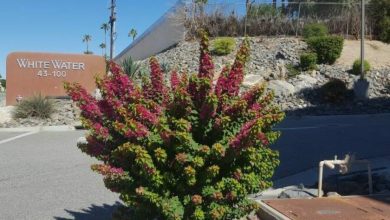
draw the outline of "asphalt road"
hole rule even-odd
[[[96,162],[81,152],[76,146],[76,140],[84,133],[77,131],[70,131],[66,132],[41,132],[29,135],[0,145],[0,220],[38,220],[55,219],[59,220],[72,219],[109,219],[115,203],[118,199],[117,195],[109,191],[104,187],[101,176],[92,172],[89,166]]]
[[[326,159],[333,159],[336,154],[342,160],[347,153],[355,153],[357,158],[376,158],[390,155],[390,114],[384,114],[382,115],[367,115],[333,116],[310,117],[298,118],[288,118],[276,127],[282,132],[281,138],[274,144],[273,148],[279,150],[281,163],[279,167],[276,171],[275,178],[280,178],[300,172],[318,166],[319,161]]]
[[[108,219],[118,200],[118,196],[105,188],[100,175],[93,173],[90,169],[90,165],[96,161],[82,153],[76,146],[77,138],[83,135],[83,131],[14,133],[0,131],[0,220],[44,220],[48,219],[65,220],[69,219],[86,220],[92,220]],[[358,157],[373,158],[390,155],[390,115],[374,115],[372,116],[341,116],[319,117],[291,118],[287,119],[276,128],[282,131],[281,139],[272,147],[280,151],[281,163],[275,174],[275,178],[281,178],[316,166],[321,159],[332,159],[336,153],[340,157],[349,152],[356,152]]]

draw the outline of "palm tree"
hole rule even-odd
[[[132,39],[134,42],[134,40],[137,35],[137,31],[133,28],[129,31],[128,36],[133,38]]]
[[[103,23],[100,28],[101,29],[104,31],[104,42],[105,46],[107,45],[107,32],[110,28],[110,27],[109,23]],[[105,56],[107,53],[106,46],[105,49]]]
[[[253,0],[249,1],[251,0],[246,0],[245,7],[246,10],[244,24],[245,22],[244,27],[244,34],[246,37],[247,33],[247,22],[249,10],[251,9],[252,5],[255,1]]]
[[[85,43],[86,43],[86,48],[87,46],[86,50],[86,54],[89,54],[90,53],[89,48],[89,43],[92,39],[92,36],[88,34],[85,34],[83,37],[82,41]]]
[[[204,8],[205,6],[208,2],[208,0],[195,0],[195,4],[197,4],[199,6],[201,15],[202,17],[204,14]]]
[[[99,46],[102,50],[102,56],[105,57],[105,52],[106,44],[105,43],[101,43]]]

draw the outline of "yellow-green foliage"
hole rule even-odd
[[[216,38],[213,43],[212,53],[216,55],[217,55],[221,56],[230,54],[232,52],[236,45],[235,39],[230,37],[219,37],[221,38]]]
[[[361,73],[361,61],[362,60],[358,59],[354,61],[352,68],[352,73],[356,75],[362,74]],[[371,68],[371,67],[368,61],[366,60],[365,59],[363,64],[364,66],[364,74],[366,74]]]

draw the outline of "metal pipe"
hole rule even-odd
[[[319,172],[318,187],[318,197],[321,198],[322,196],[322,183],[323,173],[323,169],[324,161],[321,161],[319,164]]]
[[[361,79],[363,79],[365,78],[364,69],[364,46],[365,24],[365,9],[364,0],[361,0],[361,59],[360,57],[361,63]]]
[[[114,42],[115,28],[116,14],[115,10],[116,4],[115,0],[111,0],[111,8],[110,25],[110,60],[112,60],[114,55]]]
[[[337,160],[337,156],[336,155],[334,160],[326,160],[320,161],[319,166],[318,188],[318,198],[322,197],[322,190],[323,172],[323,168],[325,164],[328,168],[333,169],[334,169],[336,164],[340,166],[340,172],[344,174],[345,173],[347,173],[349,168],[348,167],[353,163],[363,163],[367,164],[368,180],[369,190],[369,194],[373,194],[372,177],[371,166],[369,161],[367,160],[356,160],[354,159],[354,155],[351,156],[347,154],[344,160]]]
[[[297,18],[296,31],[295,35],[296,33],[296,37],[298,37],[299,22],[300,17],[301,3],[302,2],[299,2],[298,13]]]
[[[372,179],[371,166],[369,161],[368,163],[368,175],[369,191],[370,196],[373,192],[373,188]]]

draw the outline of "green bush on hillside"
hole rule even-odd
[[[352,73],[356,75],[362,74],[361,73],[361,61],[362,60],[358,59],[354,61],[352,68]],[[364,66],[364,74],[366,74],[371,68],[371,67],[368,61],[366,60],[365,59],[363,64]]]
[[[332,79],[331,79],[325,84],[321,87],[321,96],[323,101],[329,103],[335,104],[339,104],[345,101],[347,97],[348,93],[348,90],[345,82],[339,79],[334,78]]]
[[[328,28],[324,24],[318,23],[314,23],[316,24],[308,24],[304,26],[303,31],[303,37],[306,39],[313,37],[323,37],[328,35]]]
[[[373,25],[373,31],[374,35],[378,36],[380,40],[386,43],[390,43],[390,1],[388,0],[371,0],[369,3],[369,9],[371,9],[367,11],[369,20]]]
[[[343,44],[344,40],[342,37],[338,36],[326,36],[322,37],[313,37],[308,39],[307,42],[310,48],[317,53],[318,62],[321,63],[329,64],[333,64],[340,56],[343,48]]]
[[[222,56],[230,54],[232,52],[236,45],[235,39],[230,37],[219,37],[221,38],[216,38],[213,43],[212,53],[219,56]]]
[[[294,77],[300,74],[301,72],[299,66],[296,66],[290,63],[288,64],[286,64],[287,73],[288,77]]]
[[[317,58],[317,54],[312,52],[307,52],[309,53],[305,53],[300,56],[300,65],[301,69],[306,71],[307,70],[312,70],[316,68]]]
[[[380,22],[379,27],[380,25],[380,30],[379,39],[384,42],[386,43],[390,43],[390,16],[387,16]]]
[[[12,113],[14,119],[15,118],[26,118],[30,117],[45,118],[49,118],[52,113],[54,113],[55,110],[53,102],[40,94],[35,96],[34,96],[24,100],[21,100],[15,107]]]

